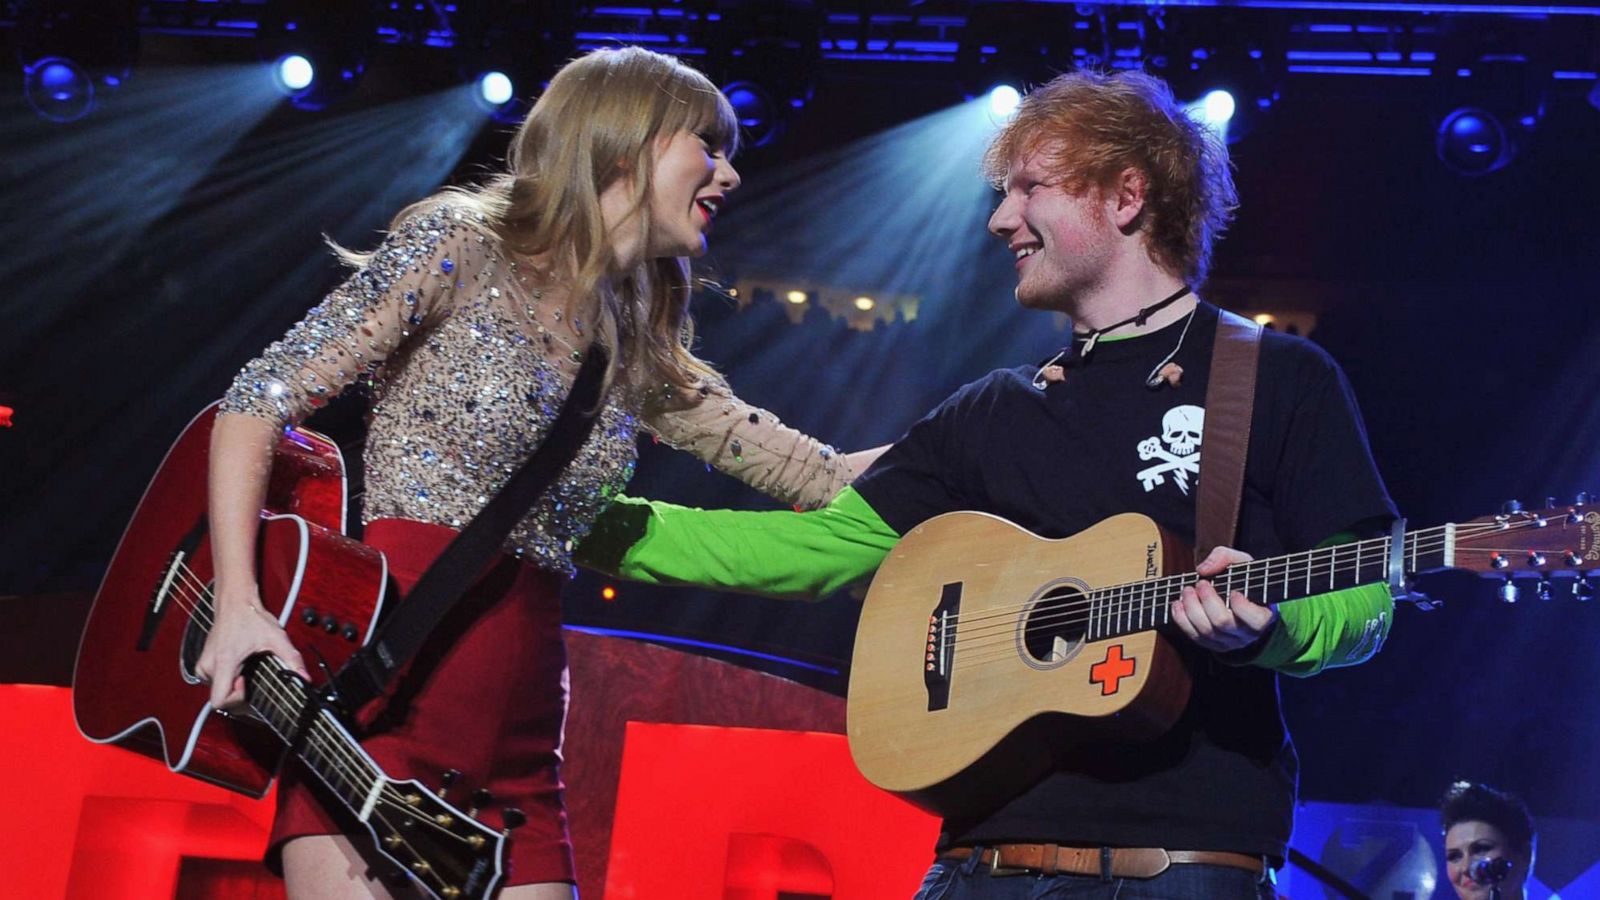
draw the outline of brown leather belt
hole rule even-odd
[[[981,849],[980,863],[997,876],[1028,873],[1092,875],[1110,878],[1152,878],[1176,864],[1202,864],[1242,869],[1259,875],[1263,870],[1263,858],[1234,852],[1169,850],[1158,848],[1089,848],[1039,844],[1004,844]],[[942,859],[968,860],[975,851],[971,848],[951,848],[940,854]]]

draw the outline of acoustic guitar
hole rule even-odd
[[[379,851],[431,896],[447,900],[491,897],[504,875],[507,838],[415,780],[394,780],[369,756],[335,710],[312,702],[317,689],[371,636],[386,591],[386,565],[382,554],[343,535],[346,493],[343,461],[336,444],[311,431],[288,428],[276,447],[259,535],[257,563],[261,602],[280,622],[315,674],[310,685],[272,656],[255,657],[245,668],[248,714],[230,714],[210,707],[208,686],[194,672],[213,618],[213,574],[206,520],[208,451],[216,410],[214,404],[194,419],[172,447],[135,511],[95,598],[78,653],[72,690],[79,732],[93,742],[114,743],[163,762],[170,770],[259,798],[292,753],[346,807]]]
[[[1047,540],[995,515],[955,511],[929,520],[906,533],[880,566],[866,596],[855,641],[847,703],[847,733],[854,761],[867,780],[939,815],[974,810],[1019,792],[1051,770],[1053,750],[1092,740],[1153,738],[1171,727],[1189,700],[1190,676],[1166,634],[1170,604],[1196,580],[1191,550],[1141,514],[1116,515],[1066,539]],[[1583,600],[1594,595],[1589,577],[1600,570],[1600,514],[1581,497],[1571,506],[1532,512],[1513,509],[1500,515],[1234,565],[1210,580],[1224,597],[1236,589],[1255,602],[1274,603],[1374,582],[1397,584],[1420,572],[1457,568],[1505,579],[1502,598],[1515,600],[1524,575],[1547,597],[1553,575],[1576,575],[1572,590]]]

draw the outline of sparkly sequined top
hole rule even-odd
[[[410,217],[390,233],[367,263],[240,372],[222,401],[222,412],[248,414],[283,424],[296,423],[358,378],[370,377],[375,392],[365,454],[367,488],[364,519],[397,518],[461,527],[477,513],[544,439],[568,391],[588,342],[585,325],[544,300],[527,265],[519,269],[477,214],[446,206]],[[806,508],[822,505],[849,480],[846,462],[837,452],[785,426],[769,413],[739,401],[719,378],[688,394],[645,390],[660,379],[619,375],[591,435],[565,473],[512,532],[505,548],[545,569],[571,573],[571,551],[634,471],[637,433],[646,431],[787,503]]]

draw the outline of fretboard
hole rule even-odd
[[[371,800],[387,780],[376,763],[330,711],[318,710],[297,749],[299,757],[359,818],[371,806]],[[297,677],[286,677],[292,672],[274,657],[267,657],[252,671],[249,705],[282,741],[289,744],[295,735],[308,700],[305,683]]]
[[[1253,602],[1266,605],[1389,579],[1391,537],[1383,537],[1236,564],[1209,579],[1224,598],[1237,591]],[[1094,641],[1161,627],[1170,620],[1170,604],[1179,598],[1183,589],[1203,579],[1192,572],[1095,589],[1090,594],[1090,619],[1085,638]],[[1453,554],[1454,525],[1448,525],[1405,533],[1402,546],[1402,572],[1408,575],[1450,565]]]

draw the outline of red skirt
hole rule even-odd
[[[449,799],[464,808],[473,791],[487,788],[494,797],[477,816],[490,827],[501,829],[504,808],[521,809],[528,821],[511,833],[507,885],[576,881],[559,776],[560,746],[568,693],[566,658],[560,623],[560,577],[504,555],[496,560],[446,619],[387,694],[362,713],[363,745],[389,776],[399,779],[415,778],[436,789],[447,769],[463,773],[449,790]],[[335,799],[324,802],[321,785],[294,764],[284,770],[267,858],[268,865],[280,872],[282,844],[296,837],[345,833],[360,844],[368,835]],[[407,593],[456,533],[452,528],[404,520],[382,518],[367,525],[364,542],[384,552],[395,583]]]

